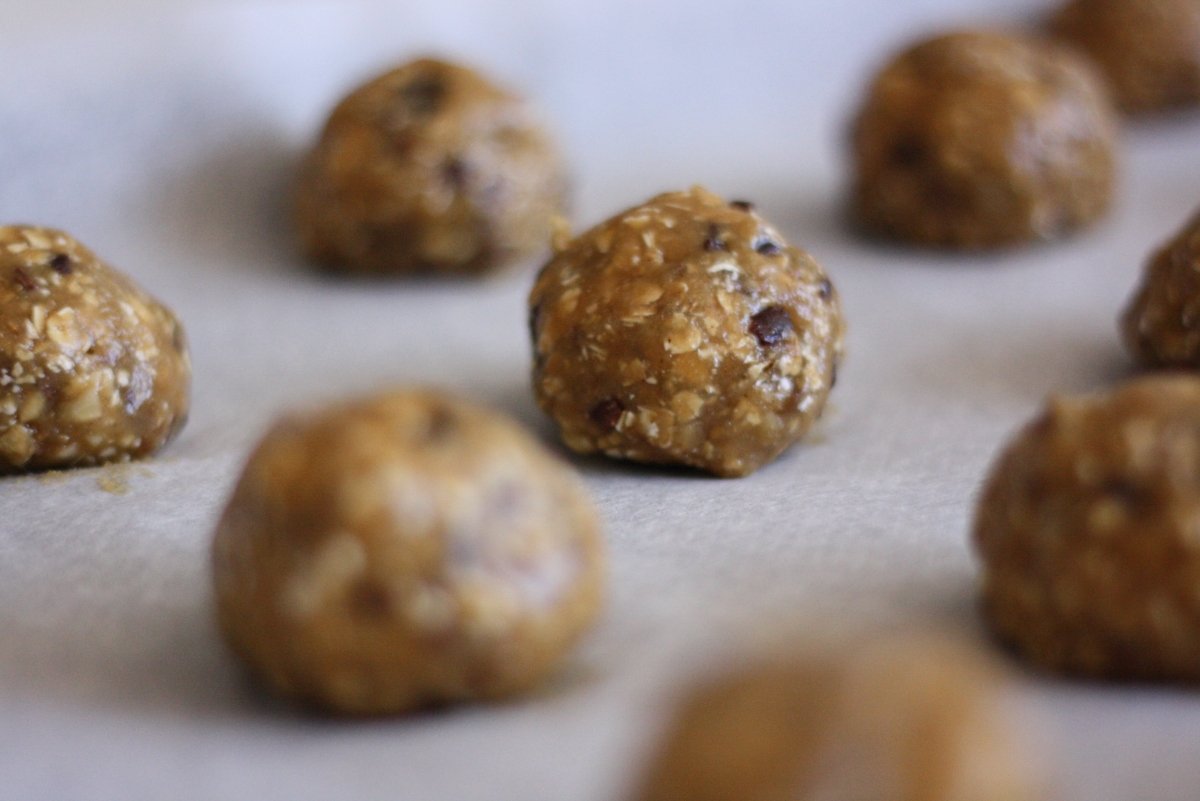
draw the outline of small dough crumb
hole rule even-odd
[[[984,614],[997,636],[1027,660],[1050,671],[1079,676],[1128,680],[1200,682],[1200,427],[1200,379],[1186,374],[1140,378],[1106,394],[1056,399],[1001,452],[985,484],[975,519],[974,541],[983,565]]]
[[[288,417],[275,425],[254,451],[217,528],[213,544],[213,566],[219,622],[229,642],[263,684],[280,695],[333,712],[360,715],[398,713],[442,703],[508,696],[534,687],[550,673],[596,618],[602,595],[604,560],[596,514],[583,487],[568,467],[549,455],[520,428],[497,415],[433,392],[408,391],[355,400],[313,414]]]

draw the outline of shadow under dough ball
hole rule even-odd
[[[275,425],[253,452],[216,530],[213,545],[213,574],[219,622],[227,639],[261,683],[278,694],[327,711],[355,715],[390,714],[451,702],[508,696],[535,687],[557,666],[597,616],[603,589],[604,557],[596,514],[580,481],[520,428],[500,416],[432,392],[396,392],[344,403],[312,414],[287,417]]]
[[[530,296],[530,322],[535,358],[533,381],[538,404],[558,425],[564,443],[573,450],[651,463],[686,465],[724,476],[746,475],[771,460],[810,429],[823,410],[842,352],[843,321],[838,295],[820,266],[806,252],[791,246],[745,202],[729,203],[699,187],[661,195],[619,214],[569,242],[557,242],[556,253],[540,273]]]
[[[924,40],[899,54],[874,78],[852,127],[852,211],[859,224],[872,233],[895,240],[944,248],[980,249],[1054,238],[1089,224],[1107,212],[1114,192],[1116,115],[1094,68],[1067,48],[1030,38],[979,32],[959,32]]]
[[[295,218],[303,248],[312,259],[337,272],[383,275],[416,273],[473,274],[485,272],[541,251],[549,237],[551,218],[562,210],[566,191],[564,168],[557,148],[525,102],[469,69],[439,60],[419,59],[382,75],[354,90],[336,106],[302,168],[296,195]]]
[[[182,428],[188,415],[191,369],[183,328],[172,312],[140,289],[131,279],[114,269],[65,232],[36,226],[0,226],[0,473],[91,465],[145,456],[159,450]]]
[[[1141,378],[1103,395],[1051,399],[1047,409],[1014,437],[993,465],[978,504],[973,539],[983,564],[983,614],[998,637],[1030,662],[1054,672],[1093,678],[1200,682],[1200,472],[1200,379],[1188,375]]]
[[[1200,0],[1073,0],[1062,7],[1049,23],[1052,33],[1086,53],[1101,69],[1119,107],[1128,114],[1145,114],[1200,105]]]
[[[1200,214],[1196,214],[1175,237],[1156,252],[1147,265],[1140,285],[1120,319],[1121,332],[1127,349],[1138,363],[1148,367],[1200,368]]]
[[[824,652],[794,654],[738,669],[696,688],[685,698],[633,797],[634,801],[790,801],[801,799],[853,799],[857,801],[1039,801],[1042,771],[1026,744],[1028,733],[1012,710],[1006,675],[984,655],[960,642],[939,636],[894,634]]]

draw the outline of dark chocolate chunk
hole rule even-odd
[[[589,419],[605,432],[614,431],[625,409],[623,403],[615,397],[608,397],[595,404],[589,411]]]
[[[749,329],[763,347],[770,347],[779,344],[793,328],[792,318],[787,309],[778,305],[771,305],[758,312],[750,318]]]

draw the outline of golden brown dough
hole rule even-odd
[[[1040,798],[1040,769],[1029,757],[1019,724],[1006,706],[1004,674],[977,652],[956,641],[933,635],[890,636],[827,652],[801,654],[743,668],[696,689],[685,700],[634,797],[638,801],[961,801],[1033,801]]]
[[[867,230],[885,237],[923,245],[968,249],[1002,246],[1058,237],[1100,218],[1110,206],[1114,187],[1116,121],[1111,104],[1092,66],[1066,48],[1033,39],[983,32],[959,32],[922,41],[896,56],[874,79],[852,129],[853,213]]]
[[[348,402],[312,414],[287,417],[273,427],[253,453],[218,526],[213,543],[214,580],[220,624],[229,642],[261,681],[276,693],[335,712],[354,714],[397,713],[440,703],[506,696],[532,688],[553,670],[598,614],[605,564],[595,511],[575,475],[507,419],[432,392],[397,392]]]
[[[1155,253],[1147,266],[1140,286],[1122,315],[1120,326],[1126,347],[1138,362],[1149,367],[1200,368],[1200,213],[1190,220],[1178,234]]]
[[[983,598],[986,617],[997,636],[1033,663],[1056,672],[1090,677],[1194,682],[1200,680],[1200,510],[1200,378],[1174,375],[1138,379],[1108,394],[1052,399],[1044,412],[1020,432],[999,456],[985,485],[975,520],[974,541],[983,563]]]
[[[89,465],[145,456],[161,448],[184,424],[189,408],[190,364],[182,327],[172,313],[64,231],[34,226],[0,226],[0,473]]]
[[[791,246],[745,202],[728,203],[704,189],[693,190],[663,194],[618,215],[561,246],[539,276],[529,299],[535,356],[534,385],[539,404],[555,421],[567,446],[580,453],[598,452],[643,462],[689,465],[724,476],[748,475],[801,437],[821,414],[841,356],[843,323],[837,293],[819,265],[806,252]]]
[[[303,167],[297,193],[296,218],[302,245],[311,258],[339,272],[367,274],[443,273],[472,274],[487,271],[542,250],[548,237],[551,217],[562,209],[565,193],[564,169],[557,149],[525,103],[470,69],[443,61],[420,59],[381,75],[353,91],[335,107],[315,147]]]
[[[1102,69],[1118,105],[1128,114],[1143,114],[1184,107],[1193,107],[1200,103],[1200,2],[1196,0],[1072,0],[1064,5],[1051,21],[1051,31],[1084,52]]]

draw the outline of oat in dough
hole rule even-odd
[[[442,703],[507,696],[532,688],[550,673],[596,617],[602,594],[604,559],[595,511],[576,476],[512,423],[492,413],[436,393],[407,390],[351,401],[312,414],[287,417],[274,426],[254,451],[217,528],[213,544],[213,568],[219,622],[228,641],[262,683],[280,695],[332,712],[359,715],[397,713]]]
[[[821,799],[865,801],[1034,801],[1041,798],[1042,770],[1025,745],[1030,728],[1009,710],[1005,675],[975,650],[944,635],[923,634],[892,635],[813,653],[811,649],[738,669],[689,693],[633,798],[637,801],[786,801]]]
[[[1033,39],[991,33],[959,32],[922,41],[896,56],[874,79],[854,123],[851,137],[853,165],[852,208],[857,221],[868,231],[892,239],[928,246],[968,249],[995,247],[1057,237],[1091,223],[1108,211],[1114,191],[1116,115],[1095,68],[1067,48]]]
[[[985,484],[976,515],[973,538],[983,566],[984,614],[997,636],[1029,661],[1051,671],[1087,677],[1188,682],[1200,680],[1200,565],[1200,379],[1185,374],[1137,379],[1108,394],[1056,399],[1001,452]]]
[[[643,462],[688,465],[723,476],[744,476],[768,462],[807,432],[822,412],[841,356],[843,325],[839,300],[830,280],[811,256],[791,245],[746,202],[729,203],[702,188],[663,194],[616,216],[572,240],[557,242],[556,253],[540,274],[530,296],[530,321],[534,350],[534,387],[539,405],[557,423],[565,445],[580,453],[596,452]]]
[[[420,59],[385,73],[353,91],[335,107],[313,151],[303,165],[296,198],[296,223],[304,250],[314,260],[335,271],[360,274],[481,273],[540,251],[548,240],[551,218],[563,208],[566,180],[557,148],[525,102],[466,67],[431,59]]]
[[[0,473],[91,465],[145,456],[158,450],[183,427],[189,408],[190,364],[182,326],[170,311],[64,231],[34,226],[0,226]]]
[[[1120,108],[1128,114],[1141,115],[1200,104],[1200,0],[1070,0],[1051,20],[1051,32],[1088,54],[1101,69]]]
[[[1139,287],[1122,316],[1120,326],[1126,348],[1140,364],[1150,367],[1200,368],[1200,214],[1196,214],[1178,234],[1155,253],[1148,264]]]

